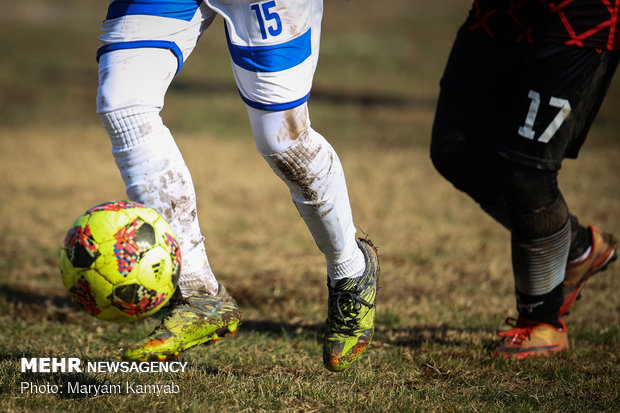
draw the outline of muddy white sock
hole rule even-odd
[[[318,133],[310,128],[285,150],[263,156],[278,176],[288,185],[295,205],[310,231],[317,245],[326,257],[328,279],[334,281],[343,278],[360,276],[365,268],[364,257],[355,240],[356,230],[353,221],[344,174],[340,160],[331,145]]]
[[[156,210],[168,221],[175,232],[181,248],[182,264],[179,286],[183,296],[198,295],[216,295],[218,288],[217,283],[208,261],[197,216],[196,199],[193,183],[188,169],[173,137],[163,123],[157,109],[148,107],[133,107],[100,115],[112,143],[112,153],[126,186],[126,192],[130,200],[142,203]]]

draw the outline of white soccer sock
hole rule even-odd
[[[134,107],[106,113],[100,114],[104,126],[110,136],[114,158],[124,181],[129,199],[142,203],[157,210],[170,224],[176,234],[181,248],[182,262],[179,287],[184,297],[195,295],[215,295],[218,291],[218,284],[209,264],[197,216],[196,199],[193,183],[188,169],[174,139],[161,120],[158,109],[147,107]]]
[[[326,257],[328,279],[332,284],[339,279],[356,277],[362,275],[365,268],[364,256],[357,244],[355,237],[356,231],[353,221],[344,174],[341,163],[335,151],[325,138],[311,128],[309,126],[286,150],[262,155],[275,172],[289,187],[293,201],[311,233],[317,245]]]

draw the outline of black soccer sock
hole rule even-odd
[[[556,172],[540,172],[524,170],[515,170],[510,184],[516,191],[510,196],[513,207],[511,218],[512,228],[511,244],[513,268],[517,298],[517,305],[520,316],[533,321],[544,322],[560,328],[559,310],[563,302],[563,283],[571,238],[571,225],[568,208],[557,186]]]
[[[546,323],[554,326],[558,328],[562,327],[559,321],[559,310],[564,298],[562,283],[546,294],[542,295],[530,295],[524,294],[516,290],[517,303],[517,307],[520,316],[528,320]]]

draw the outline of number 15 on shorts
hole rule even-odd
[[[268,36],[275,37],[282,33],[282,22],[280,16],[272,10],[276,5],[276,1],[272,0],[267,2],[253,4],[249,7],[255,12],[258,22],[262,38],[267,40]]]

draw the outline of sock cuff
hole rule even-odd
[[[205,277],[203,274],[195,273],[185,274],[184,277],[179,279],[178,286],[182,296],[186,298],[193,296],[215,296],[218,291],[218,285],[216,279],[213,277]]]
[[[362,252],[355,243],[356,247],[351,258],[341,263],[335,264],[327,262],[327,274],[330,281],[334,282],[343,278],[353,278],[362,275],[365,269],[365,260]]]
[[[113,152],[116,152],[132,148],[143,144],[147,141],[147,137],[154,134],[159,128],[164,127],[163,122],[159,114],[159,109],[147,107],[132,107],[111,112],[100,114],[102,122],[110,137]]]

